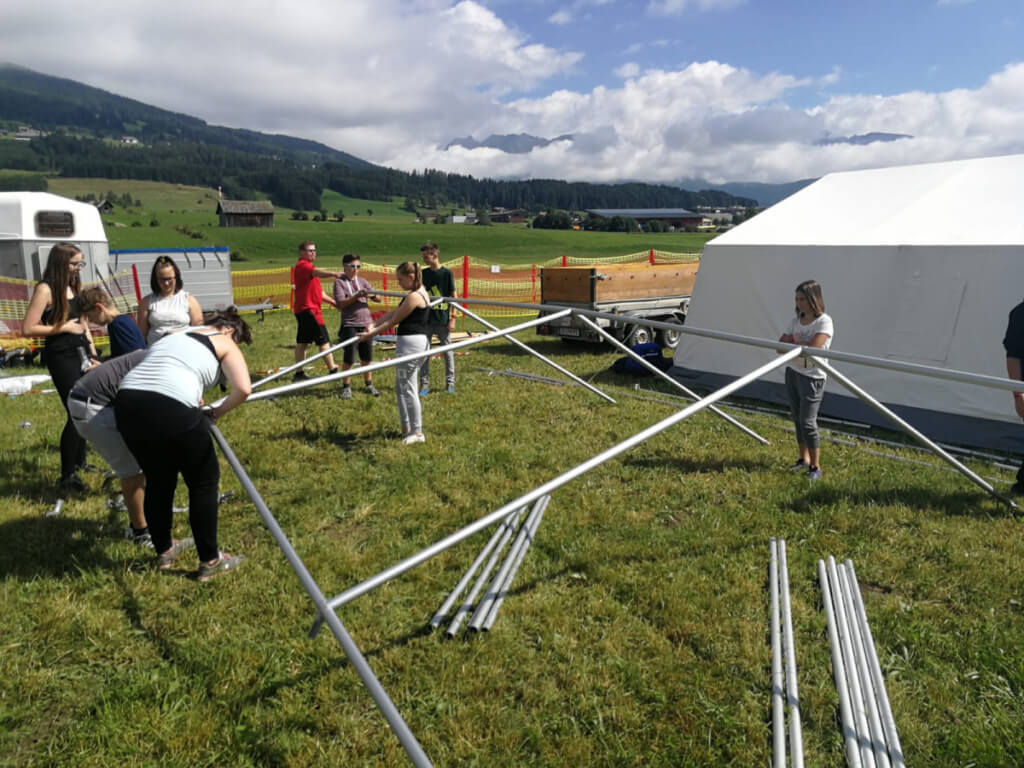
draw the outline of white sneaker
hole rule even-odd
[[[415,433],[407,436],[402,440],[403,444],[408,445],[425,442],[425,436],[421,433]]]

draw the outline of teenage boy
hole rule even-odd
[[[117,310],[110,295],[101,287],[83,289],[75,300],[79,315],[87,318],[91,324],[106,326],[110,347],[110,357],[115,358],[136,350],[146,349],[146,343],[134,318]]]
[[[359,276],[362,261],[357,254],[348,253],[343,256],[343,275],[334,282],[333,295],[335,306],[341,311],[341,323],[338,334],[338,344],[365,332],[367,328],[373,325],[368,299],[378,302],[379,298],[371,293],[372,287],[367,280]],[[351,369],[354,363],[357,347],[361,364],[367,367],[372,361],[372,339],[345,347],[341,367],[342,372]],[[366,394],[377,397],[381,395],[372,382],[372,372],[363,373]],[[340,398],[347,399],[352,398],[352,390],[348,378],[344,378]]]
[[[452,271],[440,265],[438,246],[432,242],[426,242],[420,249],[422,259],[426,267],[422,273],[423,286],[433,300],[440,297],[456,297],[455,283]],[[427,337],[429,344],[432,335],[437,336],[439,346],[449,345],[451,332],[455,327],[455,313],[448,303],[442,302],[431,307],[428,320]],[[455,391],[455,378],[454,355],[453,351],[446,351],[444,357],[446,391],[452,395]],[[429,368],[430,356],[426,356],[421,364],[420,373],[421,388],[420,395],[425,396],[429,394]]]
[[[311,343],[316,344],[321,352],[329,348],[329,336],[322,315],[322,305],[324,301],[334,306],[334,299],[324,292],[319,277],[327,277],[335,279],[340,277],[339,273],[314,267],[317,246],[311,241],[305,241],[299,244],[299,258],[293,270],[294,294],[293,310],[297,323],[296,342],[294,357],[296,363],[301,363],[305,357],[307,346]],[[326,361],[329,372],[333,374],[338,371],[332,355],[328,353]],[[311,378],[300,368],[294,375],[294,380],[299,381]]]

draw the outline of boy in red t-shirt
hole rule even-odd
[[[316,244],[310,241],[304,241],[299,246],[299,258],[293,270],[294,292],[293,310],[297,323],[296,344],[294,352],[296,364],[305,358],[307,346],[311,343],[316,344],[321,352],[329,348],[329,335],[324,322],[321,309],[323,300],[336,307],[334,299],[323,291],[319,277],[339,278],[339,273],[316,268],[314,264],[316,257]],[[332,355],[328,353],[325,360],[331,374],[338,372]],[[301,368],[294,375],[294,380],[302,380],[310,378]]]

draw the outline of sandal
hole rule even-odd
[[[186,551],[194,548],[194,539],[190,537],[182,540],[173,541],[171,546],[166,552],[157,555],[156,562],[156,568],[159,570],[169,570],[179,555]]]
[[[198,582],[205,582],[217,575],[237,568],[246,558],[243,554],[233,555],[221,552],[218,558],[210,562],[201,562],[198,567],[197,578]]]

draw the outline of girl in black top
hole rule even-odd
[[[61,243],[51,248],[42,280],[36,285],[22,324],[22,335],[31,338],[41,337],[45,339],[44,352],[45,362],[62,403],[67,411],[67,397],[74,384],[84,371],[96,364],[96,351],[86,323],[72,313],[72,301],[81,290],[80,273],[85,264],[82,252],[73,244]],[[60,438],[61,472],[59,487],[66,491],[83,491],[86,485],[77,474],[77,470],[84,465],[86,444],[73,425],[69,415]]]

